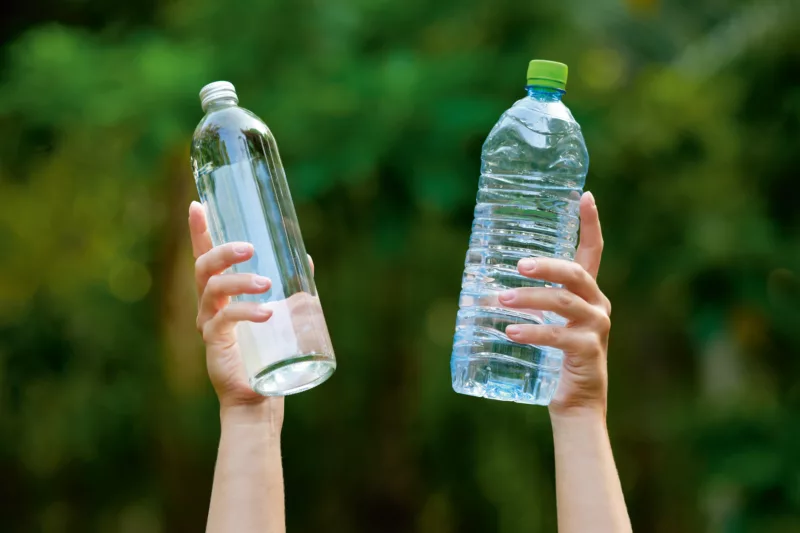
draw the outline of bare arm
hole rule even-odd
[[[273,408],[264,404],[254,404],[222,409],[221,416],[222,430],[212,492],[207,529],[207,533],[242,532],[285,533],[284,496],[280,447],[280,422],[273,420]],[[282,401],[282,399],[272,399],[268,401]]]
[[[548,258],[524,259],[517,266],[522,275],[559,284],[562,288],[522,288],[504,293],[499,299],[504,305],[522,309],[552,311],[567,319],[566,326],[533,325],[511,326],[505,331],[516,342],[557,347],[565,352],[559,386],[549,408],[554,436],[559,533],[626,533],[632,530],[614,460],[606,427],[607,371],[606,365],[611,306],[596,283],[602,253],[603,241],[597,208],[590,192],[581,198],[581,240],[574,262]]]
[[[236,338],[235,326],[238,321],[266,322],[272,313],[253,302],[231,302],[230,297],[240,294],[256,294],[266,292],[270,286],[270,280],[250,274],[225,273],[232,265],[248,260],[254,253],[252,245],[245,243],[230,243],[212,248],[204,211],[200,204],[193,202],[189,211],[189,223],[195,260],[195,275],[199,300],[197,324],[206,345],[206,359],[209,376],[220,402],[221,435],[215,472],[206,533],[285,533],[284,492],[280,448],[280,439],[284,408],[284,398],[267,398],[259,395],[250,388]]]
[[[601,414],[594,412],[586,412],[563,416],[551,416],[555,445],[556,481],[559,533],[567,533],[591,531],[597,533],[619,533],[632,531],[604,420]]]

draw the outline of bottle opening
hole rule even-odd
[[[232,100],[238,105],[238,97],[234,86],[230,82],[224,81],[217,81],[208,84],[202,88],[199,95],[203,112],[207,111],[208,106],[215,101],[222,100]]]

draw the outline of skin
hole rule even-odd
[[[499,303],[510,308],[555,312],[569,320],[566,326],[521,325],[507,327],[506,334],[516,342],[557,347],[566,353],[559,385],[549,409],[554,434],[559,532],[564,533],[612,533],[632,531],[606,428],[607,382],[606,365],[611,305],[595,283],[604,246],[597,207],[590,192],[581,197],[581,238],[575,262],[546,258],[522,259],[517,267],[522,275],[559,284],[564,288],[519,288],[500,294]],[[213,248],[202,206],[194,201],[189,209],[189,223],[196,265],[195,272],[199,303],[197,326],[206,344],[208,373],[219,399],[222,431],[206,532],[285,533],[284,498],[279,439],[283,420],[283,397],[262,397],[250,389],[233,329],[238,321],[264,322],[270,318],[269,308],[252,303],[229,302],[232,295],[266,293],[270,280],[249,274],[226,274],[224,270],[253,256],[253,247],[247,243],[229,243]]]
[[[525,325],[508,327],[505,332],[512,340],[522,343],[550,346],[562,349],[565,355],[559,385],[549,408],[554,440],[559,532],[564,533],[592,532],[597,533],[619,533],[632,531],[619,478],[612,453],[606,422],[608,381],[607,360],[611,305],[596,283],[602,255],[603,240],[598,211],[593,194],[586,192],[580,202],[581,225],[580,242],[574,263],[550,258],[522,259],[518,265],[519,272],[528,277],[561,284],[564,288],[519,288],[499,295],[500,303],[510,308],[554,311],[568,320],[566,326]]]
[[[234,328],[238,321],[266,322],[272,313],[261,305],[248,302],[230,302],[230,297],[237,294],[258,294],[269,290],[270,280],[252,274],[224,274],[225,269],[252,258],[254,250],[249,243],[229,243],[215,248],[212,244],[202,206],[194,201],[189,209],[189,225],[195,259],[195,280],[199,299],[197,325],[206,345],[206,359],[209,376],[220,402],[221,435],[206,532],[236,532],[285,533],[284,489],[280,449],[280,436],[284,413],[284,399],[280,397],[262,397],[250,388],[236,339]]]

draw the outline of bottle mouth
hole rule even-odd
[[[233,100],[238,105],[238,97],[234,86],[230,82],[224,81],[217,81],[208,84],[203,87],[199,94],[202,109],[205,112],[210,104],[215,101],[224,99]]]

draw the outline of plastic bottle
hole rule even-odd
[[[579,202],[588,169],[589,159],[580,127],[561,100],[566,88],[567,66],[556,62],[535,60],[530,62],[527,74],[526,95],[502,115],[483,144],[481,173],[471,237],[465,264],[451,363],[452,385],[456,392],[474,396],[525,403],[547,405],[556,391],[563,357],[561,350],[512,342],[505,334],[505,328],[512,324],[565,324],[564,318],[550,312],[511,310],[498,303],[498,293],[510,288],[553,285],[522,276],[516,269],[519,259],[535,256],[574,259],[579,223]]]

